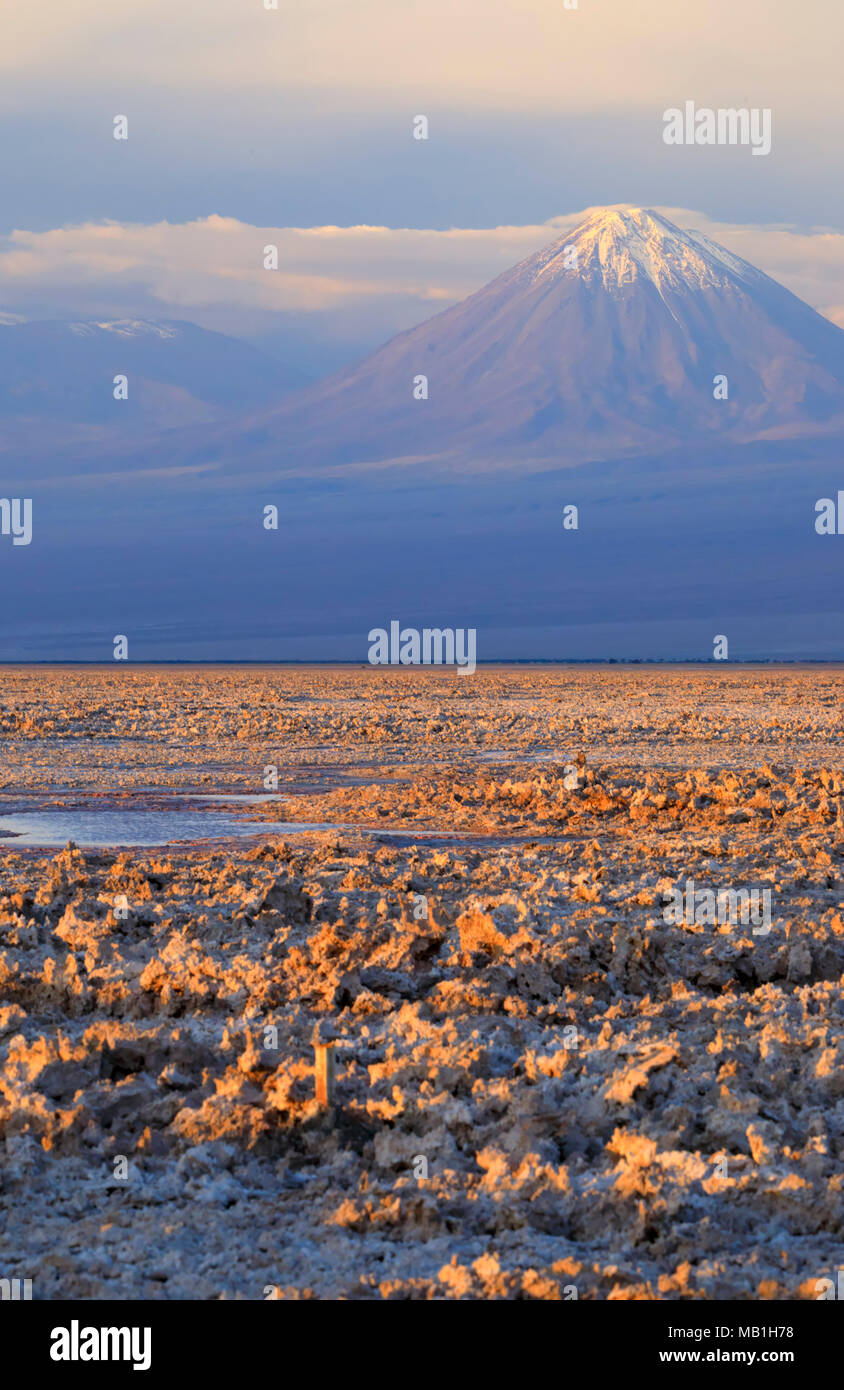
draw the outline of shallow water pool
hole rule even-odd
[[[293,833],[309,830],[330,830],[333,826],[302,823],[244,821],[225,814],[208,812],[108,809],[70,809],[31,812],[0,816],[0,847],[15,848],[27,845],[61,847],[71,840],[80,846],[96,848],[162,845],[182,841],[210,840]]]

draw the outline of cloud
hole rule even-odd
[[[124,224],[105,222],[37,232],[19,230],[0,242],[0,307],[6,313],[35,317],[150,317],[187,319],[216,330],[249,336],[265,334],[286,321],[318,320],[326,337],[372,344],[417,323],[473,292],[505,269],[580,223],[587,209],[531,225],[435,230],[372,226],[256,227],[232,218],[213,216],[188,223]],[[783,224],[754,226],[720,223],[689,209],[661,208],[666,215],[683,227],[697,228],[762,269],[844,327],[844,234],[824,228],[802,230]],[[263,269],[264,248],[278,246],[278,271]]]

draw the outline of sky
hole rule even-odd
[[[298,354],[318,374],[452,303],[568,227],[589,207],[625,203],[658,208],[740,252],[840,323],[844,318],[844,183],[839,176],[844,8],[835,0],[712,0],[705,5],[621,0],[475,0],[294,0],[168,0],[41,0],[3,6],[0,20],[0,311],[30,317],[180,317],[269,344],[282,355]],[[662,139],[664,111],[689,100],[700,106],[770,108],[773,140],[770,156],[754,158],[748,148],[667,146]],[[267,242],[280,246],[279,272],[264,272],[260,257]],[[129,139],[113,140],[114,116],[127,116]],[[428,140],[412,138],[417,115],[428,117]]]

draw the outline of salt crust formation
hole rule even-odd
[[[4,757],[0,825],[25,788],[46,805],[151,805],[190,792],[261,792],[268,765],[276,767],[285,820],[343,824],[336,832],[267,834],[258,820],[280,810],[229,803],[256,820],[254,841],[134,850],[0,848],[0,1276],[32,1279],[35,1298],[806,1299],[840,1265],[844,1136],[841,671],[481,669],[471,681],[449,672],[338,670],[5,672],[0,705]],[[663,908],[674,885],[693,878],[698,886],[771,889],[771,930],[666,922]],[[336,1104],[327,1114],[314,1101],[314,1038],[336,1043]]]

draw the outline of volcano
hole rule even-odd
[[[283,459],[288,453],[314,464],[441,456],[468,464],[495,458],[550,459],[668,447],[692,438],[725,437],[738,441],[832,430],[844,423],[844,332],[765,274],[700,233],[682,230],[657,212],[628,206],[592,211],[577,228],[504,273],[469,298],[395,338],[373,355],[249,422],[228,439],[237,450]]]

